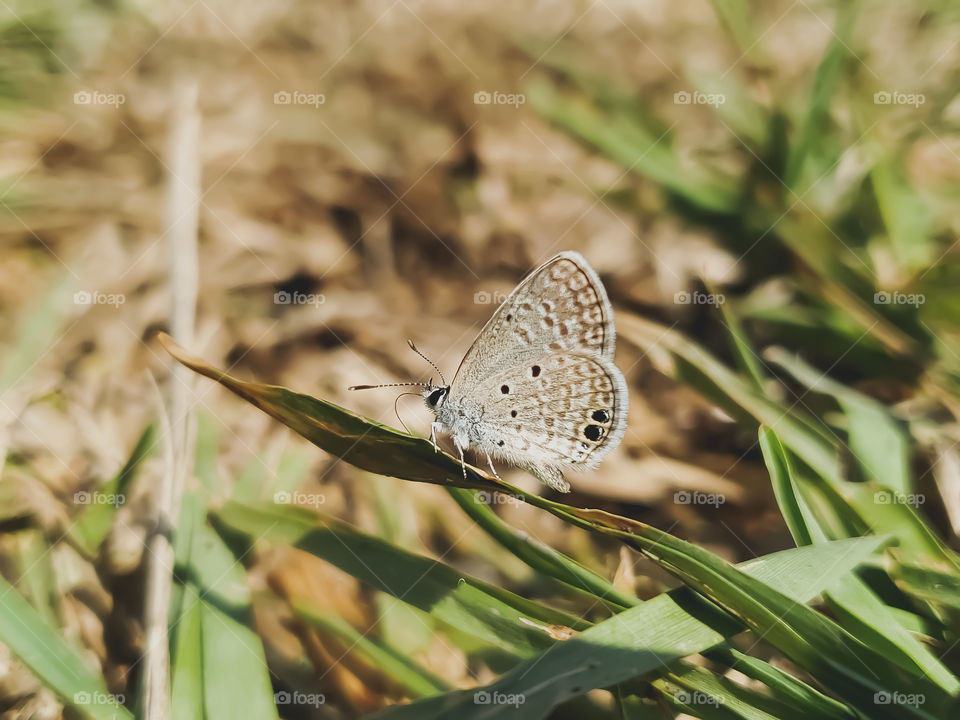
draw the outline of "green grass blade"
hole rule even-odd
[[[698,345],[677,332],[637,316],[621,313],[618,317],[617,331],[619,335],[648,351],[654,359],[668,352],[670,360],[659,363],[664,371],[690,384],[735,417],[771,427],[799,458],[822,476],[833,479],[840,477],[837,445],[834,439],[811,423],[758,393],[749,384]]]
[[[851,59],[849,40],[859,8],[859,0],[852,0],[839,7],[835,27],[826,51],[816,72],[805,117],[800,128],[796,142],[792,144],[785,174],[786,183],[791,188],[801,193],[805,191],[807,176],[812,179],[820,177],[824,170],[823,165],[833,165],[835,154],[825,145],[834,135],[826,131],[830,116],[833,98],[841,79],[845,63]]]
[[[703,668],[681,663],[675,672],[668,673],[667,677],[653,681],[653,686],[664,693],[674,705],[687,712],[708,720],[715,718],[726,720],[731,717],[738,717],[747,720],[787,720],[770,714],[759,706],[770,704],[762,701],[759,694],[718,676],[712,672]]]
[[[881,651],[889,658],[911,672],[920,673],[931,679],[950,694],[960,693],[960,681],[923,645],[898,623],[897,618],[889,612],[887,606],[855,575],[849,575],[832,584],[825,594],[831,608],[844,627],[866,645]],[[772,431],[763,427],[761,431],[761,443],[771,476],[779,506],[798,546],[825,541],[825,535],[816,518],[798,495],[786,455]]]
[[[293,606],[296,615],[321,632],[332,635],[349,653],[361,656],[379,673],[385,675],[394,683],[406,689],[415,698],[433,696],[449,690],[449,685],[416,664],[412,659],[374,641],[362,634],[341,618],[334,616],[307,602],[294,599]]]
[[[481,497],[477,492],[458,488],[448,488],[448,492],[469,517],[482,529],[503,546],[534,569],[580,592],[585,592],[621,610],[642,603],[638,598],[621,592],[605,579],[597,575],[571,558],[530,537],[520,533],[502,521],[487,503],[477,500]]]
[[[229,719],[239,717],[277,718],[271,679],[261,641],[252,628],[252,605],[243,567],[230,549],[209,526],[200,522],[189,525],[189,561],[186,567],[178,564],[177,573],[186,585],[179,608],[189,622],[199,624],[201,655],[203,705],[205,720]],[[203,499],[200,491],[185,494],[183,516],[188,519],[202,513]],[[188,635],[185,651],[195,667],[196,638]],[[185,680],[187,689],[197,685],[196,677]],[[197,601],[191,603],[192,585],[196,591]]]
[[[909,470],[909,442],[905,431],[894,419],[887,408],[877,401],[833,380],[793,355],[780,348],[770,348],[764,354],[770,361],[783,368],[811,391],[830,395],[836,400],[848,418],[850,448],[867,477],[897,493],[906,494],[912,492],[912,480]]]
[[[235,530],[251,536],[289,544],[322,558],[364,582],[426,612],[447,625],[482,640],[489,645],[522,657],[529,657],[553,645],[552,635],[566,628],[585,629],[589,623],[569,614],[554,610],[468,576],[444,564],[413,554],[375,537],[359,532],[342,523],[293,506],[250,507],[229,501],[216,515],[219,521]]]
[[[95,557],[100,546],[112,528],[117,511],[123,503],[129,484],[133,480],[140,465],[150,454],[154,447],[154,425],[147,426],[141,434],[123,468],[105,485],[96,490],[101,497],[110,496],[118,499],[116,503],[96,502],[85,508],[76,519],[69,532],[70,537],[87,557]]]
[[[492,697],[524,697],[521,718],[544,718],[556,705],[594,688],[608,687],[641,675],[666,669],[672,662],[715,646],[744,629],[743,625],[700,598],[685,587],[663,594],[599,623],[546,653],[516,666],[494,683],[478,690]],[[776,553],[753,560],[740,566],[743,571],[788,594],[795,602],[806,603],[813,599],[834,576],[847,573],[877,550],[883,544],[876,538],[859,538]],[[456,716],[462,720],[484,717],[483,709],[474,705],[472,694],[454,694],[444,703],[416,704],[424,714],[411,716],[424,719]],[[402,709],[384,711],[379,717],[388,718],[412,717]],[[435,706],[438,714],[429,714]]]
[[[0,575],[0,640],[48,688],[55,693],[63,703],[88,720],[132,720],[133,715],[121,705],[107,691],[99,671],[88,667],[60,635],[57,629],[48,625],[15,588]]]
[[[914,596],[941,606],[955,612],[960,610],[960,580],[957,576],[932,568],[919,566],[907,563],[900,563],[897,568],[897,573],[900,581],[898,585],[906,592]]]
[[[188,583],[183,589],[180,612],[174,632],[174,643],[172,656],[171,701],[171,717],[180,720],[204,720],[203,652],[200,602],[196,586]]]
[[[759,442],[771,480],[775,496],[782,515],[793,538],[798,547],[812,544],[814,540],[813,533],[820,533],[819,526],[808,519],[810,512],[799,495],[793,481],[793,475],[788,457],[775,433],[769,428],[761,426],[759,433]],[[818,540],[827,539],[821,535]]]
[[[724,183],[710,177],[704,172],[694,172],[680,162],[664,135],[669,131],[658,133],[648,130],[638,123],[636,117],[614,111],[606,113],[600,110],[588,98],[564,95],[546,80],[538,79],[527,84],[523,90],[531,106],[557,125],[635,172],[648,177],[704,210],[731,214],[737,206],[738,197],[732,183]]]
[[[213,378],[321,446],[365,469],[417,481],[504,490],[575,525],[612,536],[639,550],[701,594],[737,615],[746,625],[850,703],[878,717],[892,717],[890,708],[878,710],[873,698],[877,692],[902,693],[921,692],[928,701],[922,709],[912,705],[896,706],[897,715],[921,718],[935,717],[951,699],[932,682],[908,673],[877,652],[861,644],[827,618],[736,569],[709,552],[648,525],[600,511],[579,509],[532,495],[468,467],[463,478],[457,460],[444,453],[434,452],[429,442],[365,420],[330,404],[281,388],[239,381],[189,355],[163,336],[164,345],[185,365]],[[322,526],[311,542],[328,552],[333,545]],[[301,528],[293,540],[310,535],[309,528]]]
[[[720,647],[706,652],[707,657],[720,662],[741,672],[751,678],[765,684],[770,690],[773,696],[783,703],[787,709],[804,709],[800,713],[801,718],[814,717],[820,720],[854,720],[854,715],[850,709],[789,674],[767,662],[727,647]]]
[[[897,618],[866,584],[854,575],[831,586],[825,594],[829,607],[840,623],[865,643],[911,671],[921,673],[935,682],[948,693],[952,695],[960,694],[960,682],[940,660],[899,623]]]

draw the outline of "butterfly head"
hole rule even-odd
[[[432,381],[420,392],[429,408],[436,411],[440,408],[448,395],[450,387],[448,385],[440,386],[433,386]]]

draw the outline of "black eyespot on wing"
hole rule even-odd
[[[505,384],[503,385],[502,385],[500,389],[502,394],[508,394],[510,390],[509,386]]]
[[[584,436],[589,440],[596,442],[601,438],[603,434],[603,430],[600,426],[591,424],[585,427],[584,432]]]
[[[538,377],[540,375],[541,371],[541,367],[538,365],[534,365],[531,369],[531,373],[534,378]]]
[[[500,440],[497,442],[498,446],[504,446],[505,442],[504,440]]]
[[[607,423],[610,418],[609,413],[605,410],[601,409],[593,412],[591,416],[593,420],[602,423]]]
[[[439,401],[444,395],[446,392],[446,388],[438,388],[431,393],[428,397],[428,403],[432,406],[436,406]]]
[[[510,414],[511,414],[511,417],[516,418],[518,414],[517,410],[512,410]]]
[[[512,313],[508,313],[505,318],[508,322],[512,320]]]

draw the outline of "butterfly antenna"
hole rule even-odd
[[[440,377],[443,385],[447,386],[445,379],[442,372],[436,364],[428,358],[420,351],[417,348],[412,341],[408,339],[408,344],[411,349],[427,362],[436,370]]]
[[[413,382],[395,383],[371,385],[360,385],[350,386],[347,390],[360,390],[390,387],[408,387],[412,386],[425,387],[432,387],[432,380],[426,383],[422,382]]]
[[[404,396],[411,395],[418,395],[418,393],[408,392],[399,394],[395,400],[394,406],[395,414],[398,420],[404,428],[407,433],[412,434],[409,428],[399,415],[398,406],[399,399]]]

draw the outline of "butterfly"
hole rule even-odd
[[[531,272],[502,303],[477,336],[461,363],[452,382],[447,385],[441,372],[441,385],[423,384],[422,396],[435,417],[430,430],[435,450],[438,431],[451,435],[465,471],[464,452],[467,448],[484,455],[493,474],[499,479],[493,463],[494,458],[525,470],[561,493],[570,491],[562,471],[592,468],[620,443],[627,427],[628,393],[624,376],[614,364],[615,331],[612,308],[599,277],[580,254],[569,250],[553,257]],[[354,386],[357,390],[379,386]]]

